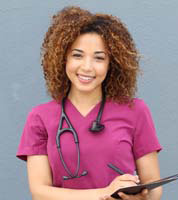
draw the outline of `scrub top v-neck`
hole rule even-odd
[[[99,111],[99,107],[100,107],[101,102],[98,103],[91,108],[85,116],[76,108],[76,106],[73,104],[70,99],[66,99],[66,106],[65,106],[65,110],[66,110],[66,106],[68,106],[67,110],[73,113],[74,115],[77,115],[77,117],[79,117],[81,120],[88,120],[88,118],[90,118],[90,115],[91,115],[91,117],[93,117],[93,114],[95,116],[96,115],[97,117],[98,111]],[[94,118],[92,118],[94,120]]]
[[[69,100],[66,101],[65,110],[73,126],[77,132],[79,139],[81,160],[79,174],[80,174],[85,170],[89,171],[87,175],[76,179],[64,180],[62,177],[67,175],[60,160],[56,145],[56,135],[59,123],[61,108],[61,104],[53,100],[47,103],[39,105],[33,108],[29,114],[23,131],[17,154],[20,159],[26,160],[28,155],[47,155],[51,169],[54,186],[67,188],[82,189],[99,188],[107,186],[118,174],[107,166],[108,163],[111,163],[119,168],[126,173],[133,174],[136,168],[135,161],[141,157],[153,151],[160,151],[161,147],[158,141],[153,121],[149,109],[142,99],[135,98],[133,107],[130,108],[128,104],[121,104],[111,101],[106,101],[101,122],[105,125],[105,129],[101,133],[93,134],[89,130],[91,123],[97,116],[100,107],[100,103],[93,107],[85,117],[81,115],[81,114]],[[75,143],[71,134],[66,133],[61,136],[61,145],[65,161],[71,172],[75,172],[77,164],[77,155]],[[67,127],[65,121],[63,127]]]

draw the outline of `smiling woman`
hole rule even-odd
[[[104,80],[106,76],[109,66],[109,57],[103,40],[100,35],[99,35],[95,33],[86,33],[81,35],[80,35],[73,44],[70,49],[67,56],[66,69],[66,73],[69,79],[70,79],[71,85],[69,96],[69,98],[75,97],[77,95],[82,95],[82,93],[86,93],[91,95],[89,96],[95,96],[100,102],[102,95],[102,83]],[[75,100],[70,99],[73,101]]]
[[[42,47],[42,63],[47,89],[53,100],[37,106],[32,109],[27,118],[17,154],[20,159],[27,160],[28,177],[31,194],[34,200],[86,200],[113,199],[109,196],[116,190],[122,187],[135,185],[139,182],[146,183],[160,178],[159,166],[157,156],[157,152],[161,150],[149,109],[142,99],[135,98],[137,86],[137,77],[139,70],[139,56],[132,38],[126,27],[119,18],[104,14],[93,14],[78,7],[68,7],[54,15],[52,23],[47,32]],[[161,194],[161,188],[149,192],[145,190],[136,195],[119,194],[123,200],[160,200]],[[109,163],[123,171],[126,175],[120,175],[108,167]]]

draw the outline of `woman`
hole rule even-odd
[[[139,182],[144,183],[159,179],[160,177],[157,153],[161,148],[156,135],[154,125],[148,108],[142,99],[135,98],[137,77],[139,70],[139,56],[132,38],[124,24],[117,18],[110,15],[102,14],[93,14],[78,7],[67,7],[55,15],[51,25],[46,34],[42,47],[42,64],[47,87],[49,93],[54,100],[47,103],[37,106],[29,113],[17,154],[18,157],[27,161],[27,166],[30,190],[34,200],[84,200],[113,199],[110,195],[119,188],[129,186],[135,185]],[[161,196],[161,187],[150,192],[146,190],[136,195],[127,195],[119,192],[120,197],[125,200],[159,200]],[[119,174],[108,166],[111,164],[124,172],[124,175]],[[72,126],[74,133],[68,130]],[[133,175],[136,171],[138,176]]]

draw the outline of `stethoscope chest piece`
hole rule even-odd
[[[99,122],[95,120],[95,122],[94,120],[90,128],[89,129],[91,132],[96,133],[100,132],[106,127],[104,125],[99,123]]]

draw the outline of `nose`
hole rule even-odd
[[[90,58],[85,58],[83,61],[82,65],[82,69],[85,71],[91,71],[92,69],[92,59]]]

